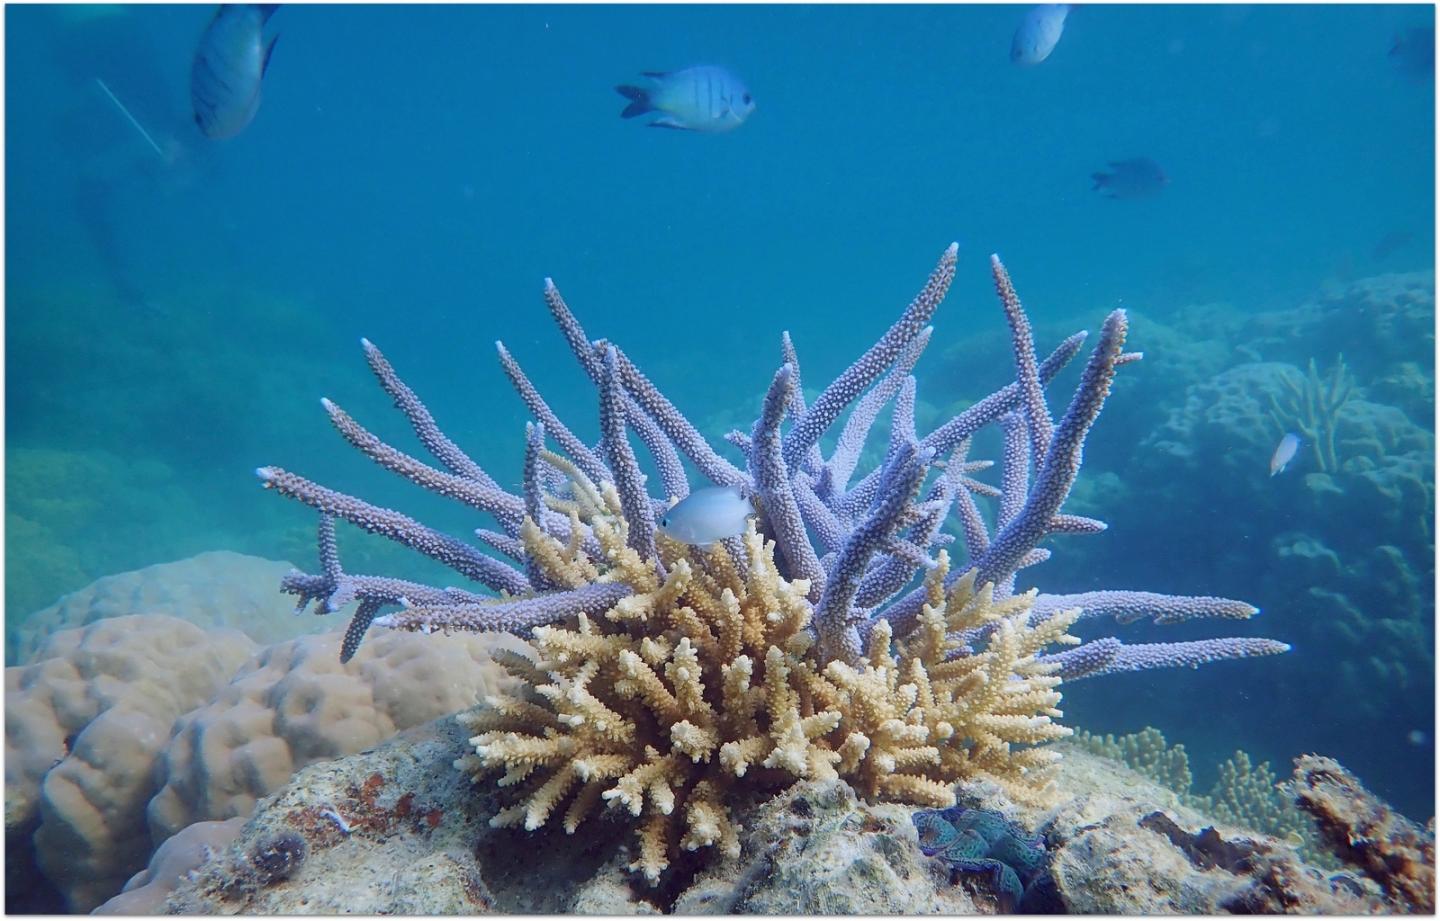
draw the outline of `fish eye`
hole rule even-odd
[[[750,104],[752,101],[751,94],[747,93],[743,95],[742,100],[744,104]]]

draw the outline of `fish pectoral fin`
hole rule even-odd
[[[261,73],[262,79],[268,68],[274,49],[280,35],[276,33],[271,39],[265,51],[264,58],[262,62]]]
[[[669,115],[649,122],[649,127],[656,128],[667,128],[679,130],[692,130],[689,126],[681,123]]]

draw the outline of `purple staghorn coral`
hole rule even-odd
[[[587,447],[557,417],[504,345],[496,343],[505,374],[537,421],[528,431],[522,494],[507,493],[448,437],[373,344],[361,340],[371,369],[443,469],[410,456],[374,437],[328,399],[323,404],[341,435],[381,466],[493,517],[501,530],[477,530],[476,537],[499,555],[273,466],[257,470],[265,485],[320,512],[320,574],[291,573],[281,587],[322,614],[359,602],[341,653],[348,660],[369,627],[529,631],[621,603],[631,589],[602,577],[584,584],[555,584],[528,557],[527,528],[574,547],[595,547],[596,536],[567,506],[556,485],[574,476],[613,488],[624,511],[628,547],[666,576],[656,552],[656,511],[690,492],[681,457],[714,485],[741,487],[757,504],[758,530],[776,543],[779,572],[807,591],[822,660],[857,663],[879,622],[898,637],[914,629],[927,597],[915,584],[953,537],[942,526],[952,516],[970,556],[969,565],[950,570],[947,587],[972,568],[998,599],[1012,595],[1018,571],[1048,559],[1050,537],[1103,532],[1103,522],[1060,511],[1080,470],[1083,445],[1107,398],[1116,370],[1141,358],[1124,350],[1128,321],[1122,309],[1108,315],[1064,414],[1053,417],[1044,388],[1084,346],[1085,333],[1071,335],[1040,361],[1028,320],[1004,266],[992,256],[992,271],[1013,342],[1016,378],[922,437],[914,429],[915,365],[932,333],[930,323],[954,276],[958,248],[946,249],[921,291],[884,335],[808,404],[801,391],[799,357],[787,333],[782,337],[781,360],[750,432],[727,435],[743,462],[727,461],[613,342],[590,340],[550,279],[546,279],[543,299],[597,395],[601,440]],[[1130,646],[1105,636],[1044,658],[1063,679],[1281,653],[1290,647],[1270,639],[1234,638]],[[1084,619],[1110,617],[1123,624],[1147,616],[1162,624],[1205,618],[1248,618],[1258,609],[1230,599],[1108,591],[1035,597],[1031,624],[1078,607]],[[344,572],[333,530],[336,517],[393,540],[443,563],[497,596]],[[992,424],[1005,433],[999,488],[973,478],[990,463],[967,460],[971,435]],[[889,442],[881,462],[851,485],[871,428],[887,404],[892,408]],[[629,434],[644,446],[665,494],[652,497]],[[719,544],[740,573],[748,567],[742,540]],[[989,633],[984,627],[954,637],[960,656]],[[820,443],[849,410],[828,460]],[[988,524],[977,497],[996,501],[995,524]],[[560,445],[559,455],[544,450],[547,437]]]

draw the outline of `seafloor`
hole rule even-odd
[[[489,652],[516,642],[503,635],[378,633],[343,667],[337,661],[341,632],[314,633],[334,620],[294,616],[287,600],[271,591],[287,565],[224,552],[106,578],[36,617],[9,641],[27,664],[7,668],[7,909],[212,913],[991,913],[999,911],[1135,913],[1291,912],[1352,913],[1433,911],[1433,836],[1387,808],[1329,759],[1306,758],[1292,781],[1276,790],[1266,766],[1239,765],[1211,798],[1192,796],[1183,750],[1152,732],[1118,740],[1084,736],[1063,743],[1057,795],[1044,806],[1014,804],[993,783],[964,783],[958,791],[961,807],[1003,816],[1017,842],[1038,834],[1045,848],[1041,872],[1024,874],[1024,900],[1014,905],[994,861],[927,856],[918,843],[913,806],[862,803],[842,781],[810,781],[736,808],[742,830],[739,855],[684,854],[656,887],[635,875],[629,822],[586,822],[575,835],[490,828],[497,798],[454,768],[470,734],[450,715],[503,685]],[[164,842],[144,869],[150,840]]]

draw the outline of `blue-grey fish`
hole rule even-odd
[[[650,122],[649,126],[713,133],[728,132],[742,124],[754,110],[755,104],[751,93],[740,79],[723,67],[703,65],[672,72],[644,72],[653,84],[647,88],[625,85],[616,86],[616,91],[631,101],[620,116],[627,119],[654,112],[661,116]]]
[[[1301,443],[1299,437],[1293,433],[1286,433],[1279,442],[1272,455],[1270,462],[1270,476],[1274,476],[1284,471],[1288,464],[1293,460]]]
[[[722,539],[738,536],[744,531],[747,517],[754,513],[751,503],[740,486],[702,488],[694,491],[664,513],[660,522],[660,530],[675,539],[688,544],[705,546]]]
[[[254,118],[260,105],[262,80],[271,58],[278,35],[265,42],[262,29],[278,5],[272,4],[222,4],[202,36],[194,57],[191,73],[191,101],[196,123],[205,135],[213,139],[231,138],[244,130]]]
[[[1424,82],[1435,78],[1435,29],[1429,26],[1412,27],[1396,38],[1387,56],[1402,75],[1415,82]]]
[[[1112,161],[1107,164],[1109,172],[1096,172],[1092,174],[1092,191],[1103,190],[1105,197],[1115,199],[1133,199],[1157,196],[1170,181],[1162,169],[1154,160],[1147,157],[1139,157],[1120,161]]]
[[[1036,65],[1047,59],[1058,43],[1062,35],[1066,19],[1071,9],[1071,4],[1040,4],[1029,10],[1014,34],[1010,56],[1012,62],[1023,65]]]

